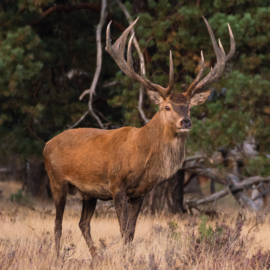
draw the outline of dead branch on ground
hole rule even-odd
[[[254,204],[254,201],[245,195],[244,197],[241,193],[242,192],[249,189],[254,185],[259,184],[262,182],[268,182],[270,181],[270,177],[266,177],[266,178],[259,176],[250,177],[240,182],[236,182],[236,176],[232,174],[229,175],[229,181],[230,179],[232,184],[228,185],[226,189],[222,190],[211,195],[205,198],[197,200],[196,199],[190,200],[185,202],[185,205],[190,209],[195,208],[195,209],[200,205],[202,205],[217,201],[219,199],[229,194],[232,194],[235,198],[236,194],[240,193],[241,195],[239,199],[238,198],[239,203],[243,203],[252,209],[257,210],[258,207]]]

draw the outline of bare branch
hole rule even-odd
[[[103,87],[110,87],[114,86],[118,84],[120,84],[120,82],[116,81],[113,81],[103,84]]]
[[[195,200],[190,200],[185,202],[185,206],[186,205],[190,207],[194,207],[200,205],[207,204],[215,201],[229,194],[229,190],[227,189],[226,189],[215,193],[203,199]]]
[[[98,81],[101,69],[102,63],[102,53],[101,34],[102,28],[105,22],[106,18],[106,8],[107,2],[106,0],[102,0],[102,5],[99,24],[97,25],[96,34],[97,54],[96,70],[94,76],[90,89],[84,91],[80,97],[79,99],[82,100],[83,97],[87,94],[89,94],[89,98],[88,107],[89,112],[98,123],[101,128],[103,129],[105,128],[97,114],[94,112],[92,104],[93,102],[93,96],[95,93],[96,86]]]
[[[221,184],[226,185],[228,184],[227,177],[228,179],[228,174],[226,173],[219,173],[221,172],[217,169],[213,168],[207,168],[199,164],[191,166],[185,166],[184,168],[186,171],[207,177],[213,179],[217,182]]]
[[[144,87],[141,84],[139,94],[138,109],[141,116],[146,125],[150,120],[146,117],[142,107],[143,101],[143,99]],[[133,43],[136,49],[140,60],[140,64],[141,70],[142,75],[145,75],[145,63],[144,58],[137,40],[135,36],[134,35],[133,42]],[[117,1],[118,4],[125,15],[130,25],[133,23],[132,17],[131,16],[125,6],[119,1]],[[134,30],[132,27],[131,33],[134,34]]]
[[[232,193],[234,197],[234,194],[252,187],[252,185],[257,184],[261,182],[268,182],[270,181],[270,177],[262,178],[264,177],[258,176],[254,176],[256,177],[251,177],[241,182],[235,183],[234,183],[229,187],[228,185],[227,189],[222,190],[211,195],[203,199],[186,201],[185,204],[186,205],[191,208],[196,206],[210,203],[215,201],[231,193]],[[246,196],[248,198],[248,202],[245,202],[247,205],[255,210],[258,210],[256,206],[252,204],[250,204],[251,199]],[[234,175],[230,175],[230,179],[232,179],[235,177],[231,177]]]
[[[85,95],[90,93],[91,92],[95,94],[95,90],[98,79],[100,74],[102,63],[102,52],[101,35],[101,31],[105,21],[106,13],[106,1],[102,1],[102,7],[101,11],[100,20],[99,24],[97,25],[96,34],[97,54],[97,58],[96,69],[92,83],[90,89],[85,90],[79,98],[81,101]]]
[[[196,161],[199,162],[202,158],[203,160],[207,158],[206,157],[202,155],[197,155],[195,156],[187,157],[185,160],[186,163],[190,161]]]
[[[110,120],[105,117],[101,112],[96,109],[94,109],[95,112],[101,116],[101,118],[103,118],[106,122],[107,120],[107,123],[103,125],[108,125],[113,123],[111,122],[110,121]]]
[[[268,194],[270,190],[270,186],[268,186],[268,188],[261,193],[260,193],[255,197],[251,199],[254,201],[255,201],[265,196],[266,194],[267,196],[267,192]]]
[[[102,129],[105,129],[105,127],[102,123],[100,119],[94,111],[92,106],[93,98],[93,92],[90,92],[89,96],[89,100],[88,105],[89,111],[94,118],[95,118],[99,125]],[[107,0],[102,0],[105,1]]]
[[[85,117],[89,114],[89,111],[86,111],[77,122],[68,128],[69,129],[67,130],[72,129],[79,125],[79,123],[83,121]]]
[[[238,183],[237,183],[233,185],[237,188],[242,188],[244,186],[251,186],[255,184],[257,184],[261,182],[266,182],[270,181],[270,177],[266,177],[266,178],[259,176],[255,176],[253,177],[247,178],[247,179]]]
[[[35,132],[31,129],[30,125],[27,125],[27,128],[34,137],[39,141],[43,143],[44,143],[44,140],[43,140],[37,136]]]
[[[240,182],[240,179],[235,175],[230,175],[230,179],[229,179],[233,185],[242,185],[243,188],[236,192],[232,192],[233,197],[234,197],[241,206],[247,206],[250,208],[251,208],[256,211],[259,210],[259,206],[250,198],[244,193],[244,190],[249,188],[253,186],[243,186],[243,182],[246,183],[246,181],[244,181]],[[257,181],[260,179],[256,178],[255,181]],[[229,188],[232,190],[232,189],[230,186]],[[253,179],[252,179],[253,181],[255,180]]]
[[[138,107],[137,107],[142,118],[146,125],[149,121],[151,120],[147,118],[144,112],[142,107],[143,101],[143,94],[144,90],[142,85],[140,88],[139,96]]]

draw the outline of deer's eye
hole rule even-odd
[[[168,112],[169,111],[171,110],[169,106],[165,106],[165,108]]]
[[[190,112],[193,108],[194,107],[190,107]]]

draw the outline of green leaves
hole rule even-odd
[[[198,18],[199,16],[200,18],[201,13],[197,6],[193,5],[184,5],[186,6],[182,6],[178,11],[181,16],[182,16],[184,20],[191,21]]]
[[[79,102],[78,98],[82,91],[88,88],[95,66],[90,63],[95,62],[95,42],[89,42],[89,33],[94,33],[93,29],[96,25],[95,16],[82,16],[82,12],[73,13],[68,19],[65,14],[53,13],[46,19],[42,19],[39,14],[50,8],[52,3],[59,4],[54,1],[48,0],[37,1],[27,0],[22,0],[11,3],[7,1],[0,6],[4,10],[0,15],[0,22],[1,26],[0,33],[0,138],[1,156],[16,153],[26,158],[36,155],[42,156],[42,152],[45,142],[57,134],[68,128],[68,125],[75,123],[86,110],[87,105]],[[91,121],[90,116],[85,122]]]
[[[262,156],[256,156],[258,157],[251,158],[247,160],[246,161],[245,167],[246,173],[250,176],[257,175],[268,176],[270,173],[270,159]]]
[[[6,38],[1,41],[0,52],[0,72],[1,76],[0,81],[0,87],[3,92],[2,93],[6,96],[14,96],[18,90],[21,86],[21,83],[26,80],[30,80],[34,76],[39,73],[42,68],[43,64],[39,60],[35,61],[35,56],[34,58],[33,52],[40,44],[40,40],[36,34],[32,30],[29,26],[25,26],[17,29],[16,31],[7,31]]]
[[[152,81],[166,87],[169,80],[169,51],[172,49],[176,82],[174,91],[179,92],[186,90],[198,73],[200,66],[200,53],[203,49],[205,60],[205,76],[216,63],[216,59],[208,32],[201,16],[204,15],[208,20],[217,39],[220,38],[226,52],[228,53],[230,45],[227,23],[230,23],[236,42],[236,55],[227,63],[222,79],[211,86],[213,93],[208,101],[202,106],[194,107],[192,114],[193,127],[187,145],[187,153],[202,152],[210,155],[220,147],[231,149],[237,145],[241,145],[246,138],[253,138],[259,145],[259,159],[245,160],[246,174],[268,174],[268,160],[265,155],[270,152],[270,60],[268,46],[270,42],[270,8],[266,1],[245,1],[241,0],[229,1],[200,1],[199,5],[191,1],[148,0],[148,6],[139,14],[134,14],[134,18],[140,16],[136,29],[136,34],[146,61],[146,77]],[[95,29],[100,15],[92,10],[77,10],[70,12],[53,12],[43,20],[40,14],[59,3],[53,0],[21,0],[10,3],[6,2],[0,15],[0,140],[1,150],[7,153],[16,152],[25,157],[37,153],[41,155],[44,142],[66,129],[70,125],[76,122],[87,109],[87,98],[82,102],[77,99],[83,91],[89,88],[95,69],[96,56]],[[127,76],[122,73],[107,53],[103,51],[103,65],[94,100],[94,107],[116,126],[130,125],[139,127],[144,124],[137,109],[140,85],[131,81]],[[108,10],[116,22],[125,27],[129,24],[116,4],[111,4]],[[143,109],[148,118],[152,117],[157,110],[144,93]],[[80,126],[96,127],[96,122],[88,115]],[[138,73],[140,69],[137,53],[134,52],[134,68]],[[112,39],[116,40],[122,33],[112,26]],[[103,87],[104,82],[117,81],[115,86],[108,88]],[[126,1],[125,5],[132,14],[133,8],[132,1]],[[105,33],[104,27],[102,39],[104,49]],[[65,4],[75,4],[70,0]],[[88,3],[97,4],[96,0]]]

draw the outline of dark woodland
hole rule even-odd
[[[96,31],[100,21],[102,8],[101,1],[81,1],[29,0],[11,1],[5,0],[0,2],[0,164],[2,178],[11,177],[22,181],[22,191],[34,197],[51,197],[50,187],[44,165],[42,154],[45,143],[57,135],[70,128],[91,127],[109,129],[115,129],[126,126],[141,127],[159,110],[147,97],[145,89],[124,74],[105,50],[106,26],[112,20],[111,34],[112,40],[116,40],[128,25],[130,20],[141,17],[135,27],[136,35],[145,64],[146,75],[152,82],[166,86],[169,80],[169,53],[171,49],[174,62],[175,88],[179,93],[185,92],[200,70],[201,50],[205,58],[205,76],[216,63],[216,59],[202,15],[208,20],[216,37],[220,39],[228,54],[230,43],[227,23],[229,23],[235,36],[236,50],[234,57],[227,63],[221,79],[211,85],[211,94],[204,105],[194,107],[191,113],[193,127],[186,142],[186,165],[173,178],[158,185],[145,200],[145,211],[155,213],[162,210],[173,213],[182,212],[215,200],[230,193],[240,203],[257,210],[256,201],[243,191],[257,185],[257,189],[262,194],[258,198],[266,197],[268,189],[270,141],[270,82],[269,19],[270,9],[267,1],[175,1],[143,0],[123,1],[107,1],[106,13],[101,31],[102,60],[100,73],[93,94],[84,91],[90,88],[96,69],[97,54]],[[201,194],[201,184],[204,180],[209,182],[208,197],[201,202],[193,199],[183,205],[183,191]],[[137,50],[133,48],[134,70],[140,72],[140,62]],[[231,186],[231,192],[216,193],[216,184],[222,192],[222,187]],[[124,10],[131,16],[129,19]]]

